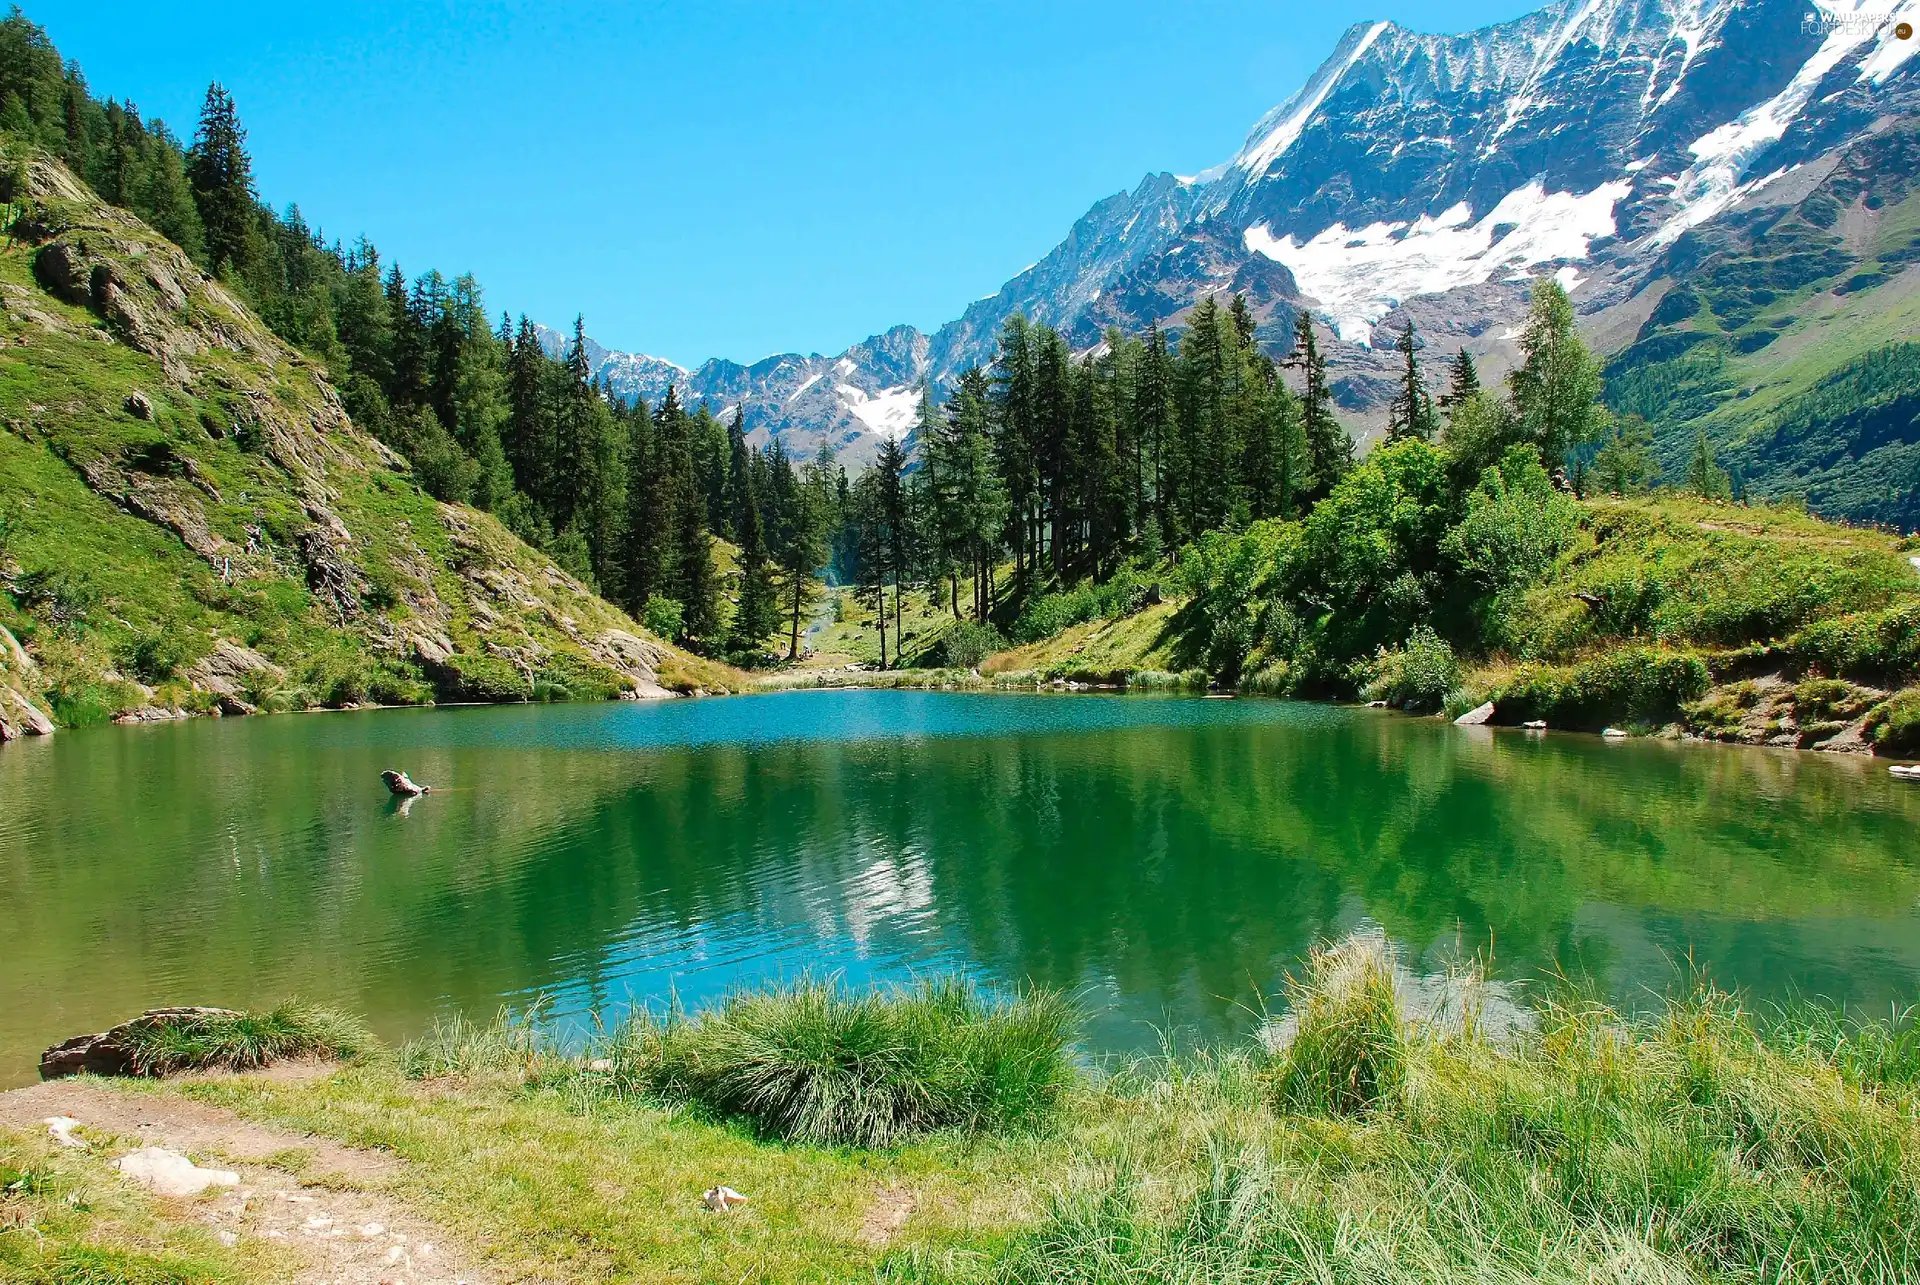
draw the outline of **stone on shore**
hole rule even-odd
[[[1461,726],[1474,726],[1483,725],[1491,722],[1495,712],[1495,705],[1493,701],[1488,701],[1455,718],[1454,723]]]

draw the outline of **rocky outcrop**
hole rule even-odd
[[[165,1025],[214,1016],[239,1016],[234,1010],[203,1007],[178,1007],[149,1010],[136,1018],[98,1033],[73,1037],[46,1050],[40,1059],[40,1075],[44,1081],[83,1073],[110,1076],[148,1074],[139,1060],[136,1037]]]
[[[30,735],[41,736],[52,734],[56,727],[51,718],[38,707],[30,693],[37,689],[39,674],[37,665],[9,630],[0,625],[0,744]]]
[[[197,689],[215,696],[224,714],[250,714],[256,712],[256,706],[247,697],[262,684],[277,685],[286,680],[285,670],[256,651],[227,640],[220,640],[208,655],[186,669],[183,676]]]

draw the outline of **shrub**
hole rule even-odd
[[[334,1011],[291,1001],[264,1012],[215,1013],[171,1018],[149,1024],[135,1024],[125,1038],[136,1074],[164,1075],[191,1070],[249,1070],[292,1057],[346,1060],[362,1055],[374,1046],[373,1036],[358,1021]]]
[[[944,1128],[977,1131],[1032,1126],[1047,1117],[1073,1078],[1067,1047],[1077,1020],[1072,1005],[1052,992],[1029,992],[1005,1001],[988,1000],[971,982],[949,979],[852,995],[833,982],[802,981],[786,987],[734,995],[694,1017],[636,1015],[614,1036],[615,1070],[662,1097],[692,1101],[721,1116],[746,1119],[767,1136],[811,1144],[883,1147]]]
[[[679,601],[656,593],[648,598],[642,608],[640,623],[652,633],[661,639],[672,641],[680,637],[684,628],[684,606]]]
[[[1498,468],[1486,468],[1476,489],[1467,496],[1467,514],[1442,538],[1441,550],[1483,589],[1492,592],[1532,582],[1545,574],[1570,542],[1578,522],[1578,510],[1573,501],[1555,489],[1533,445],[1523,444],[1508,448]]]
[[[1920,602],[1907,602],[1881,611],[1857,613],[1808,625],[1788,638],[1782,649],[1799,665],[1837,675],[1855,676],[1869,680],[1911,676],[1920,671]]]
[[[1867,717],[1864,730],[1873,745],[1876,754],[1897,757],[1920,757],[1920,686],[1900,692],[1871,710]]]
[[[1697,655],[1632,648],[1568,668],[1524,667],[1496,698],[1502,722],[1543,719],[1558,727],[1591,729],[1620,721],[1665,722],[1681,717],[1682,707],[1703,697],[1710,683],[1707,666]]]
[[[991,655],[1005,648],[1007,640],[990,624],[972,621],[962,621],[950,627],[942,637],[940,644],[941,664],[952,669],[974,669]]]
[[[1371,675],[1362,687],[1363,695],[1370,700],[1383,700],[1392,706],[1424,710],[1439,710],[1459,682],[1460,668],[1451,647],[1428,626],[1420,625],[1411,630],[1405,647],[1391,650],[1382,648],[1373,662],[1365,667]]]
[[[1282,1109],[1297,1113],[1350,1116],[1370,1110],[1397,1092],[1403,1073],[1403,1032],[1394,986],[1394,965],[1383,936],[1354,935],[1337,944],[1312,951],[1303,972],[1287,979],[1289,1010],[1277,1037],[1284,1053],[1276,1089]]]

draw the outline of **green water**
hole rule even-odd
[[[326,714],[80,731],[0,749],[0,1084],[28,1078],[41,1046],[161,1003],[253,1004],[295,993],[364,1012],[390,1038],[417,1033],[437,1011],[549,996],[559,1022],[632,999],[699,998],[736,984],[813,968],[863,979],[942,967],[1079,989],[1093,1011],[1091,1041],[1111,1049],[1153,1043],[1156,1026],[1227,1039],[1312,940],[1375,922],[1423,965],[1492,946],[1495,971],[1520,979],[1552,966],[1589,974],[1622,999],[1669,987],[1684,959],[1764,996],[1810,993],[1871,1007],[1920,995],[1920,792],[1870,762],[1801,754],[1467,729],[1380,712],[1278,702],[1133,697],[822,692],[690,702]],[[377,780],[392,765],[445,789],[401,811]]]

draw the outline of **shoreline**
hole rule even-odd
[[[1036,671],[977,672],[936,669],[803,669],[777,672],[737,689],[712,691],[696,688],[655,697],[618,697],[601,701],[455,701],[389,705],[367,704],[225,714],[216,707],[204,712],[178,710],[165,717],[121,717],[76,728],[58,727],[57,732],[96,731],[111,727],[151,727],[206,720],[381,712],[667,703],[676,700],[843,690],[894,691],[941,691],[983,695],[1033,694],[1178,697],[1272,701],[1358,709],[1372,708],[1402,718],[1454,723],[1444,712],[1418,713],[1363,701],[1277,695],[1260,691],[1228,690],[1178,682],[1137,685],[1118,675],[1119,682],[1044,677]],[[1574,735],[1606,740],[1655,741],[1783,751],[1871,761],[1891,766],[1920,763],[1920,758],[1878,754],[1874,746],[1858,739],[1835,744],[1797,745],[1699,735],[1671,722],[1649,731],[1628,731],[1616,737],[1579,727],[1540,728],[1490,721],[1460,725],[1541,735]],[[27,734],[14,740],[50,742],[53,733]],[[1160,675],[1181,681],[1185,675]]]

